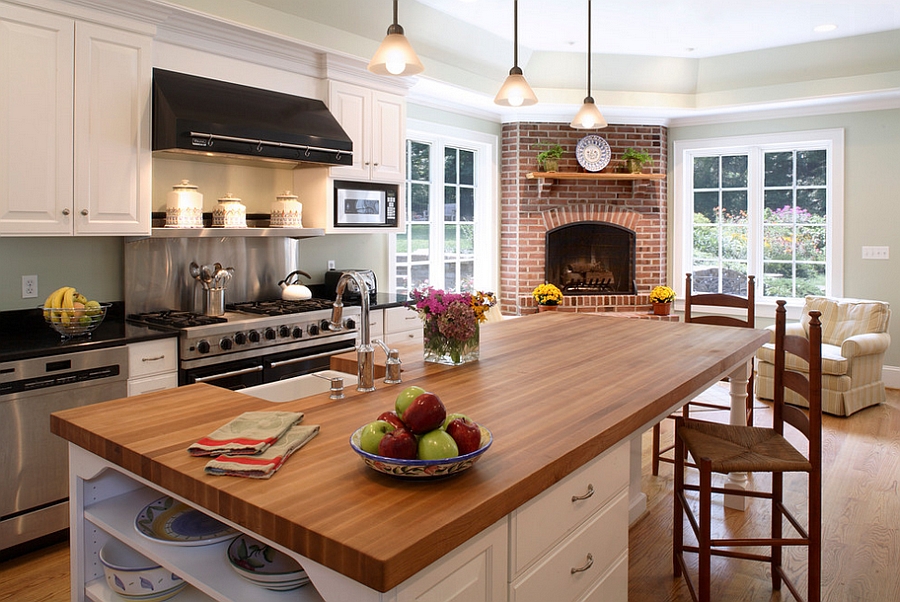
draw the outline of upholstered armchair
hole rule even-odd
[[[883,357],[891,342],[888,327],[891,314],[888,302],[806,296],[801,322],[787,325],[787,334],[808,335],[809,311],[821,311],[822,333],[822,412],[840,416],[848,416],[861,409],[881,403],[885,400],[885,388],[882,378]],[[757,351],[757,398],[772,401],[774,388],[774,327],[769,327],[773,332],[772,341]],[[806,364],[793,355],[787,354],[787,368],[807,372]],[[791,404],[807,407],[805,400],[788,389],[785,400]]]

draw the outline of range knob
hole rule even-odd
[[[318,335],[319,333],[319,326],[315,324],[309,324],[307,328],[309,335],[314,336]]]
[[[234,340],[235,344],[239,345],[243,345],[247,343],[247,336],[244,332],[239,332],[234,335]]]
[[[258,331],[252,330],[247,334],[248,338],[251,343],[258,343],[260,340],[260,335]]]
[[[286,338],[290,336],[290,330],[289,326],[285,325],[281,325],[278,332],[281,338]]]
[[[265,329],[264,334],[265,339],[270,341],[275,339],[277,335],[277,334],[274,328],[269,327]]]
[[[356,328],[356,323],[354,319],[350,318],[349,318],[345,320],[344,324],[346,329],[351,330],[355,330]]]
[[[233,346],[233,340],[227,337],[223,337],[219,343],[220,348],[225,351],[230,350]]]
[[[333,330],[332,326],[329,320],[324,319],[320,321],[320,330],[324,332],[330,331]]]
[[[296,339],[302,338],[303,334],[303,330],[300,326],[296,326],[292,329],[291,336]]]
[[[208,341],[202,340],[197,343],[197,351],[202,354],[209,353],[210,349],[210,345]]]

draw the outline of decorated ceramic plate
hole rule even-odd
[[[169,496],[164,496],[145,506],[135,519],[135,527],[138,533],[152,540],[162,543],[186,546],[196,546],[213,544],[231,538],[236,534],[236,530],[181,502],[175,500]]]
[[[399,477],[424,478],[432,478],[449,476],[461,472],[470,468],[492,444],[492,433],[483,426],[479,425],[481,432],[481,445],[478,450],[470,453],[452,458],[436,460],[413,460],[395,459],[368,453],[359,447],[359,439],[363,426],[351,435],[350,444],[354,451],[359,454],[367,466],[379,472]]]
[[[576,150],[576,157],[580,165],[589,172],[598,172],[605,168],[609,163],[611,158],[611,151],[608,143],[602,137],[595,135],[588,135],[583,138],[577,143]]]
[[[305,571],[295,560],[270,546],[246,535],[240,535],[232,541],[227,550],[227,555],[230,565],[240,577],[255,585],[276,591],[286,591],[306,585],[310,581]]]

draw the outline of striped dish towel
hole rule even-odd
[[[246,412],[219,428],[209,435],[200,439],[187,449],[192,456],[217,456],[222,454],[237,455],[248,455],[257,454],[265,450],[274,443],[295,424],[303,420],[303,414],[296,412],[273,411],[269,412],[259,411],[255,412]]]
[[[264,479],[271,477],[292,454],[317,435],[320,427],[316,425],[305,425],[295,424],[279,439],[264,451],[254,455],[239,455],[223,454],[209,461],[206,465],[204,470],[207,474],[246,477]]]

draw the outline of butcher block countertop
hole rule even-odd
[[[377,379],[375,392],[362,394],[348,386],[346,399],[331,401],[326,393],[278,405],[204,383],[53,413],[51,431],[73,443],[243,527],[378,591],[388,591],[594,458],[643,430],[706,384],[711,384],[769,339],[767,331],[611,318],[600,315],[549,312],[481,326],[481,360],[458,367],[423,364],[420,353],[403,355],[404,384],[390,386]],[[448,478],[427,481],[403,480],[369,470],[349,446],[350,433],[392,407],[398,391],[413,383],[439,395],[450,412],[463,412],[492,431],[494,444],[470,470]],[[203,474],[206,459],[189,456],[187,446],[247,410],[303,411],[305,424],[319,424],[322,431],[267,481]]]

